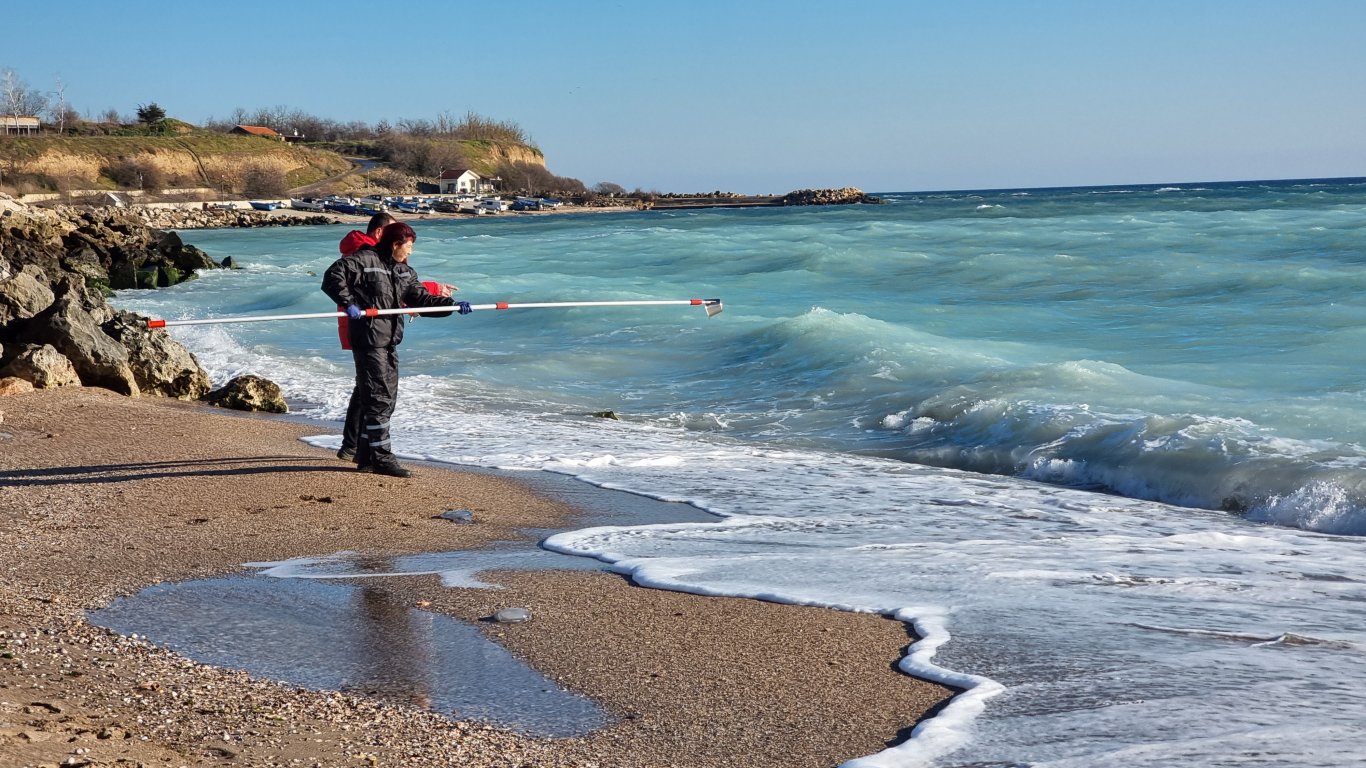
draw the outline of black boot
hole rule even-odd
[[[412,472],[399,464],[396,461],[391,460],[387,461],[380,461],[370,465],[369,470],[375,474],[404,478],[410,477]]]

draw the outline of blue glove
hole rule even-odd
[[[459,301],[454,304],[457,309],[458,314],[463,315],[470,314],[473,310],[469,302],[463,301]]]
[[[353,320],[358,320],[364,318],[364,311],[357,305],[353,303],[347,306],[346,311],[348,317]]]

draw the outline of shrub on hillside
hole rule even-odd
[[[496,175],[502,179],[502,188],[510,192],[547,196],[575,196],[582,195],[587,191],[583,183],[577,179],[556,176],[548,171],[544,166],[534,163],[504,163],[497,168]]]
[[[245,171],[242,176],[243,186],[243,194],[248,197],[265,198],[283,196],[288,188],[284,174],[276,169],[261,167],[254,167]]]
[[[407,193],[411,192],[412,183],[410,177],[402,172],[393,168],[380,168],[364,175],[370,184],[398,193]]]
[[[166,187],[166,177],[160,168],[154,164],[145,160],[135,159],[122,159],[110,163],[101,169],[101,174],[113,181],[121,188],[128,189],[158,190]]]
[[[446,142],[394,133],[389,133],[377,142],[377,146],[381,155],[393,168],[409,174],[420,176],[438,176],[445,168],[468,167],[468,161],[456,145]]]

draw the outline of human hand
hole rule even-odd
[[[347,306],[346,311],[348,317],[353,320],[360,320],[364,315],[364,311],[357,305],[353,303]]]
[[[450,297],[454,291],[458,291],[458,287],[450,284],[439,284],[439,295],[443,297]]]
[[[463,301],[459,301],[455,303],[458,314],[463,315],[470,314],[473,310],[469,302]]]

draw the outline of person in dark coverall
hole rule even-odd
[[[356,367],[362,429],[356,456],[358,470],[405,478],[412,474],[395,460],[390,442],[389,421],[395,407],[398,385],[398,363],[396,349],[403,339],[405,314],[367,315],[366,309],[397,309],[403,307],[450,307],[461,314],[469,314],[470,304],[430,293],[417,278],[417,274],[407,263],[416,235],[407,224],[399,222],[384,226],[375,248],[364,248],[333,263],[324,274],[322,289],[337,305],[345,306],[349,321],[349,338]]]
[[[339,249],[343,257],[350,256],[364,248],[374,248],[378,243],[378,238],[383,227],[397,221],[392,215],[386,212],[374,214],[369,221],[365,232],[353,229],[339,242]],[[358,381],[352,392],[343,426],[343,435],[342,444],[337,453],[337,458],[345,460],[355,460],[360,433],[360,386]],[[338,322],[338,329],[342,350],[351,350],[349,331],[349,317],[339,317]],[[346,305],[340,305],[336,308],[340,311],[346,311]]]
[[[378,243],[380,233],[384,226],[398,221],[388,212],[380,212],[371,217],[364,232],[352,230],[339,242],[339,249],[343,257],[351,256],[364,248],[374,248]],[[361,403],[359,381],[352,391],[343,425],[342,443],[336,455],[339,459],[355,461],[361,429],[360,411]],[[338,317],[338,331],[342,349],[350,351],[349,316]],[[424,280],[423,285],[432,295],[449,296],[457,288],[452,285]],[[338,311],[346,312],[346,305],[338,305]]]

